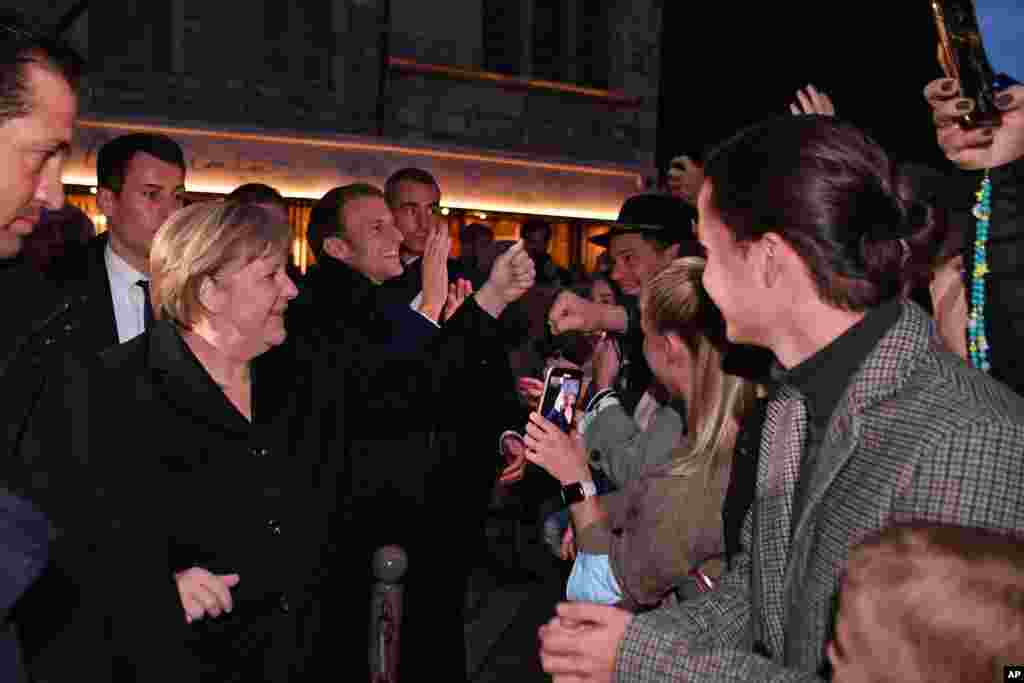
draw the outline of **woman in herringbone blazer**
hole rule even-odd
[[[573,680],[810,681],[829,677],[826,647],[831,637],[833,604],[851,547],[868,534],[903,521],[937,522],[1008,532],[1024,528],[1024,400],[942,347],[932,318],[901,296],[907,252],[931,226],[931,210],[908,200],[886,154],[862,132],[830,117],[802,116],[769,121],[739,133],[708,158],[700,201],[699,238],[708,251],[703,284],[726,318],[729,340],[764,346],[774,351],[779,388],[768,401],[757,470],[755,499],[744,521],[740,552],[714,592],[679,606],[634,616],[611,607],[573,604],[559,606],[556,618],[541,630],[542,663],[558,682],[567,673]]]

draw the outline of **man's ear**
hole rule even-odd
[[[352,250],[347,241],[336,236],[332,236],[325,239],[323,245],[324,252],[328,255],[347,264],[350,263],[352,256]]]
[[[763,281],[766,287],[771,287],[781,278],[788,246],[778,233],[770,232],[764,234],[758,242],[755,257],[757,261],[757,265],[761,270]]]
[[[98,188],[96,197],[97,205],[103,215],[109,218],[115,214],[118,206],[118,199],[116,194],[111,189],[105,188]]]

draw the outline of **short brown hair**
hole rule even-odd
[[[434,176],[427,171],[419,168],[411,167],[407,167],[399,170],[395,172],[386,180],[384,190],[387,204],[393,209],[397,208],[397,199],[398,187],[402,182],[420,184],[433,187],[440,191],[440,187]]]
[[[159,229],[154,239],[150,257],[153,303],[158,317],[166,317],[185,328],[193,327],[207,311],[200,302],[200,288],[206,278],[216,274],[233,260],[240,259],[248,263],[276,249],[288,249],[290,242],[290,228],[271,213],[255,205],[221,201],[196,203],[175,213]]]
[[[842,599],[868,605],[873,623],[865,625],[871,633],[905,649],[902,661],[915,668],[911,671],[891,671],[891,681],[988,683],[994,679],[994,671],[1004,663],[1024,664],[1024,538],[984,529],[924,523],[906,523],[887,528],[868,537],[851,552],[848,561]]]
[[[345,205],[356,199],[367,197],[375,197],[384,198],[384,193],[376,186],[364,183],[354,183],[334,188],[326,193],[314,206],[311,212],[307,232],[307,240],[318,262],[323,256],[325,239],[332,236],[344,238],[346,234],[343,212]]]

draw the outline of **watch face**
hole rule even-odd
[[[582,484],[578,482],[562,487],[562,496],[564,504],[570,505],[584,500],[584,490]]]

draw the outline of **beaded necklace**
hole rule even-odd
[[[989,347],[985,332],[985,278],[989,271],[987,260],[987,245],[991,212],[991,183],[989,171],[987,169],[976,196],[976,202],[972,212],[976,220],[976,228],[971,286],[970,312],[967,325],[968,349],[971,365],[985,372],[990,372]]]

